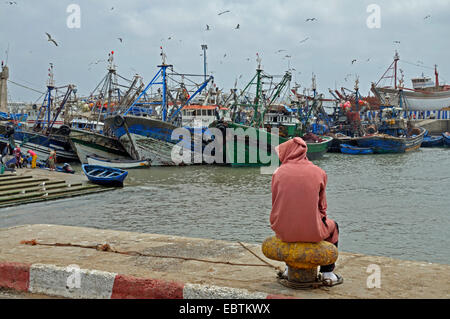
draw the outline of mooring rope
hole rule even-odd
[[[69,243],[41,243],[34,239],[29,241],[24,240],[19,243],[22,244],[34,246],[38,245],[42,246],[65,247],[71,247],[89,249],[94,249],[98,251],[109,252],[119,254],[132,256],[147,257],[159,258],[168,259],[179,259],[187,261],[193,261],[209,263],[230,265],[233,266],[263,267],[269,267],[281,270],[280,268],[270,264],[262,259],[249,249],[239,242],[240,245],[264,263],[263,264],[236,263],[225,261],[217,261],[195,258],[190,257],[172,256],[150,254],[146,254],[134,251],[121,251],[113,249],[109,244],[86,245],[82,245]]]

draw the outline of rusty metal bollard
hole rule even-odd
[[[317,243],[286,243],[275,236],[266,239],[262,245],[262,251],[265,256],[270,259],[285,262],[288,266],[288,277],[287,282],[281,283],[292,288],[311,288],[320,286],[318,279],[318,266],[328,265],[336,262],[338,255],[338,250],[333,244],[324,241]]]

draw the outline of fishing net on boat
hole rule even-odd
[[[314,143],[322,143],[320,142],[326,141],[325,140],[316,135],[312,133],[306,133],[302,138],[305,142]]]

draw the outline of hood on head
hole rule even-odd
[[[283,143],[276,147],[276,151],[278,155],[281,162],[284,163],[294,160],[301,160],[306,159],[307,149],[307,144],[301,137],[296,137],[284,143]]]

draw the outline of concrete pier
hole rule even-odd
[[[280,285],[276,280],[276,271],[257,258],[239,243],[213,240],[73,227],[49,225],[26,225],[0,230],[0,287],[10,285],[19,287],[23,290],[72,298],[129,298],[154,297],[165,298],[204,298],[208,297],[264,298],[272,296],[286,296],[301,298],[449,298],[450,265],[436,264],[426,262],[397,260],[391,258],[340,252],[335,271],[344,277],[344,284],[332,288],[309,290],[291,290]],[[113,250],[136,253],[131,255],[78,247],[63,247],[21,244],[21,241],[34,239],[39,243],[52,244],[56,243],[91,246],[109,244]],[[70,265],[79,267],[81,276],[78,290],[66,288],[66,280],[73,274],[65,268]],[[243,244],[262,259],[272,265],[284,268],[284,263],[269,260],[262,254],[260,245]],[[137,256],[137,252],[153,256]],[[378,268],[378,280],[374,280]]]
[[[416,120],[414,124],[418,127],[422,127],[428,130],[431,135],[439,135],[443,133],[444,132],[450,132],[450,120],[440,119],[441,120],[435,119],[427,119],[423,120]]]

